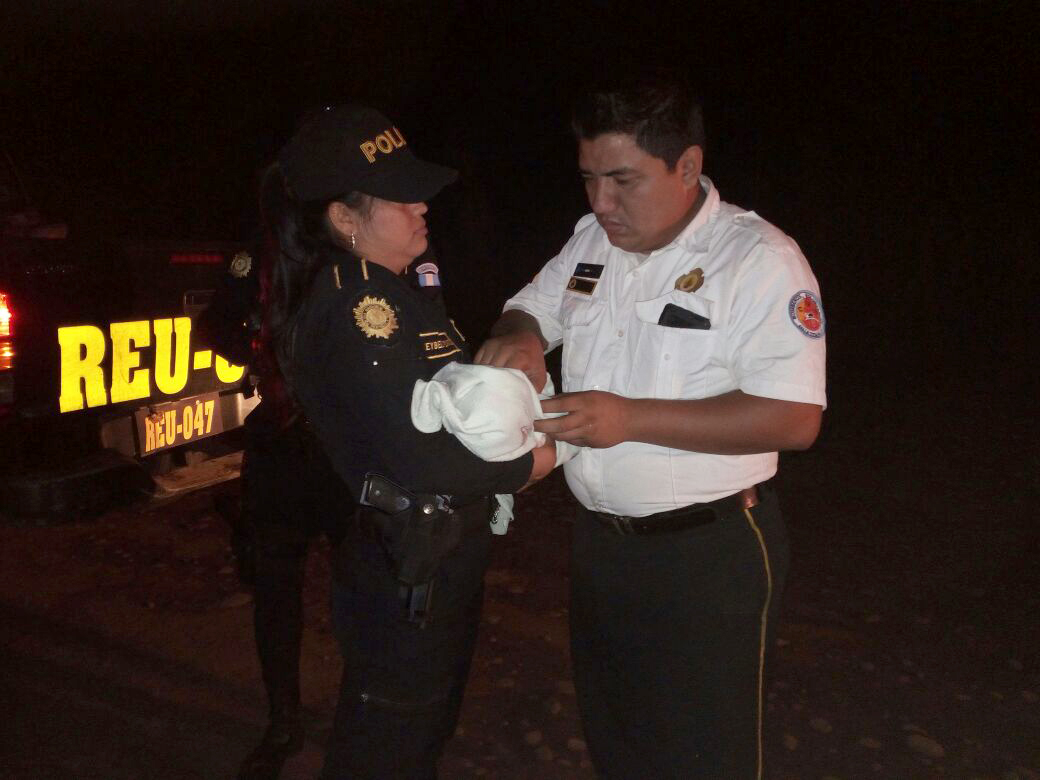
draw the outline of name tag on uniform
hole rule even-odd
[[[431,360],[444,358],[458,353],[461,351],[454,341],[447,333],[441,331],[422,332],[419,335],[422,346],[421,348],[425,358]]]
[[[580,277],[598,280],[601,276],[604,268],[602,264],[579,263],[576,267],[574,275]]]
[[[573,275],[570,279],[567,285],[568,290],[588,295],[591,295],[595,288],[598,281],[602,274],[604,266],[601,264],[579,263],[576,267]]]

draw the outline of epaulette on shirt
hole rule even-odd
[[[369,263],[363,259],[346,257],[331,264],[328,268],[328,279],[336,290],[349,290],[370,281],[372,276]]]
[[[720,208],[729,211],[730,223],[734,231],[740,231],[752,237],[754,242],[774,251],[793,251],[800,255],[800,250],[795,241],[778,228],[762,218],[755,212],[737,208],[728,204],[720,204]]]
[[[594,213],[589,213],[580,218],[576,224],[574,230],[574,234],[576,235],[581,232],[596,224],[598,224]]]

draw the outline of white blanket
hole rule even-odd
[[[539,398],[548,398],[556,393],[550,376],[540,396],[524,373],[516,369],[467,364],[450,363],[439,370],[429,381],[417,380],[413,390],[411,416],[413,423],[418,430],[429,433],[444,429],[456,436],[465,447],[486,461],[511,461],[546,442],[546,435],[533,430],[533,421],[551,416],[542,412]],[[495,533],[504,534],[512,515],[513,496],[499,495],[500,508],[491,524]],[[557,466],[577,455],[578,447],[557,441]]]

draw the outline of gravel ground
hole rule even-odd
[[[1040,532],[1030,509],[1037,504],[1036,459],[1029,457],[1029,430],[1008,417],[973,413],[978,406],[910,397],[915,416],[900,419],[891,405],[878,426],[878,406],[864,403],[830,416],[814,450],[784,457],[779,482],[792,537],[793,557],[769,689],[767,757],[772,778],[949,778],[1040,779],[1040,631],[1036,617],[1040,599]],[[234,482],[164,503],[145,502],[111,511],[93,521],[45,528],[0,525],[0,696],[10,717],[0,735],[0,778],[228,778],[263,729],[264,705],[251,643],[250,593],[237,582],[224,523],[212,508],[215,492],[237,488]],[[567,647],[567,551],[571,498],[556,475],[518,500],[518,520],[494,549],[482,631],[459,730],[442,764],[444,778],[592,778],[571,684]],[[303,675],[310,740],[282,776],[301,779],[316,775],[330,724],[340,666],[328,621],[326,549],[317,544],[308,562],[307,621]]]

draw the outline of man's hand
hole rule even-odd
[[[545,385],[547,376],[542,342],[538,335],[529,330],[518,330],[486,340],[475,356],[475,363],[493,366],[519,369],[526,375],[537,392],[541,392]]]
[[[528,481],[518,492],[521,492],[546,476],[552,471],[556,464],[557,455],[555,442],[552,437],[548,437],[547,443],[530,451],[534,457],[532,471]]]
[[[535,430],[549,434],[560,440],[580,446],[609,448],[629,439],[627,431],[631,400],[615,394],[601,391],[586,391],[561,394],[541,402],[543,413],[567,412],[566,416],[534,421]]]

